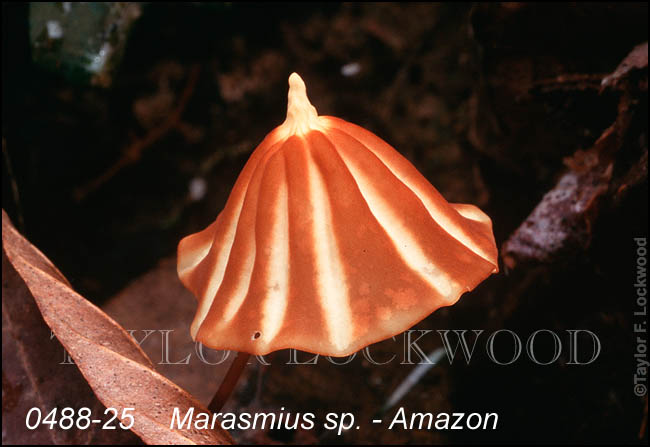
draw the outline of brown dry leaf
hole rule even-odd
[[[3,209],[2,216],[2,228],[3,248],[10,262],[25,282],[36,302],[45,321],[71,356],[101,402],[108,407],[115,408],[120,418],[124,408],[133,408],[134,423],[132,430],[148,444],[231,444],[232,440],[228,433],[220,427],[213,430],[169,429],[174,408],[178,408],[182,416],[192,407],[197,412],[208,412],[205,408],[188,393],[153,370],[151,362],[133,339],[114,321],[99,309],[74,291],[60,272],[45,256],[18,233]],[[125,418],[124,423],[129,424],[129,420]]]
[[[103,430],[101,424],[91,424],[89,428],[81,430],[73,426],[67,430],[53,430],[45,423],[32,430],[26,427],[26,416],[33,407],[40,407],[42,418],[56,406],[60,410],[68,406],[76,411],[84,407],[89,408],[94,416],[103,415],[105,410],[75,365],[66,362],[65,351],[56,338],[51,338],[51,333],[28,289],[3,252],[2,259],[2,408],[2,444],[64,444],[68,445],[109,444],[134,444],[140,441],[131,431],[117,430]]]

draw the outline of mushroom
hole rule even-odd
[[[289,79],[287,119],[261,142],[244,167],[221,214],[205,230],[182,239],[178,249],[178,272],[181,282],[198,297],[198,309],[191,327],[192,337],[209,347],[262,355],[279,349],[294,348],[323,355],[346,356],[364,347],[403,332],[439,308],[454,304],[464,292],[470,291],[491,274],[498,271],[497,252],[490,218],[473,205],[450,204],[405,157],[373,133],[336,117],[319,116],[307,97],[304,81],[294,72]],[[238,358],[231,368],[243,368],[246,361]]]

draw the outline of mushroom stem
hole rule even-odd
[[[232,393],[237,382],[248,361],[250,354],[243,352],[237,352],[237,356],[232,363],[227,373],[218,390],[207,408],[213,413],[219,412]]]

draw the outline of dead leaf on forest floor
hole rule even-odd
[[[73,426],[67,430],[51,430],[47,424],[41,424],[31,431],[26,425],[26,417],[32,408],[40,408],[42,419],[56,406],[59,410],[69,407],[77,411],[84,407],[89,408],[95,417],[104,414],[105,408],[97,398],[76,366],[65,361],[65,351],[56,338],[52,338],[50,329],[46,324],[29,290],[3,252],[2,259],[2,402],[2,444],[48,444],[63,445],[116,444],[136,444],[140,441],[132,432],[121,430],[104,430],[100,424],[92,424],[84,431]],[[31,416],[31,424],[35,423],[38,415],[34,412]]]
[[[232,440],[228,433],[219,427],[214,430],[169,429],[174,408],[178,408],[182,416],[191,408],[195,408],[195,412],[208,412],[205,408],[188,393],[153,370],[152,363],[129,334],[102,311],[71,289],[67,280],[45,256],[18,233],[3,209],[2,216],[2,229],[3,247],[8,259],[28,287],[41,312],[43,318],[66,349],[101,402],[108,407],[115,408],[120,419],[124,408],[132,408],[134,423],[132,430],[148,444],[231,444]],[[124,424],[130,424],[130,419],[123,418]]]

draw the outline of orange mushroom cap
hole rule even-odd
[[[473,205],[449,204],[409,161],[377,136],[360,127],[335,117],[319,116],[307,98],[305,84],[295,72],[289,78],[288,112],[285,122],[270,133],[254,151],[240,175],[222,212],[208,228],[181,240],[178,250],[178,274],[184,285],[198,297],[198,309],[190,330],[194,339],[209,347],[264,354],[287,347],[325,355],[343,356],[404,331],[440,307],[454,304],[464,292],[469,291],[498,269],[497,254],[490,218]]]

